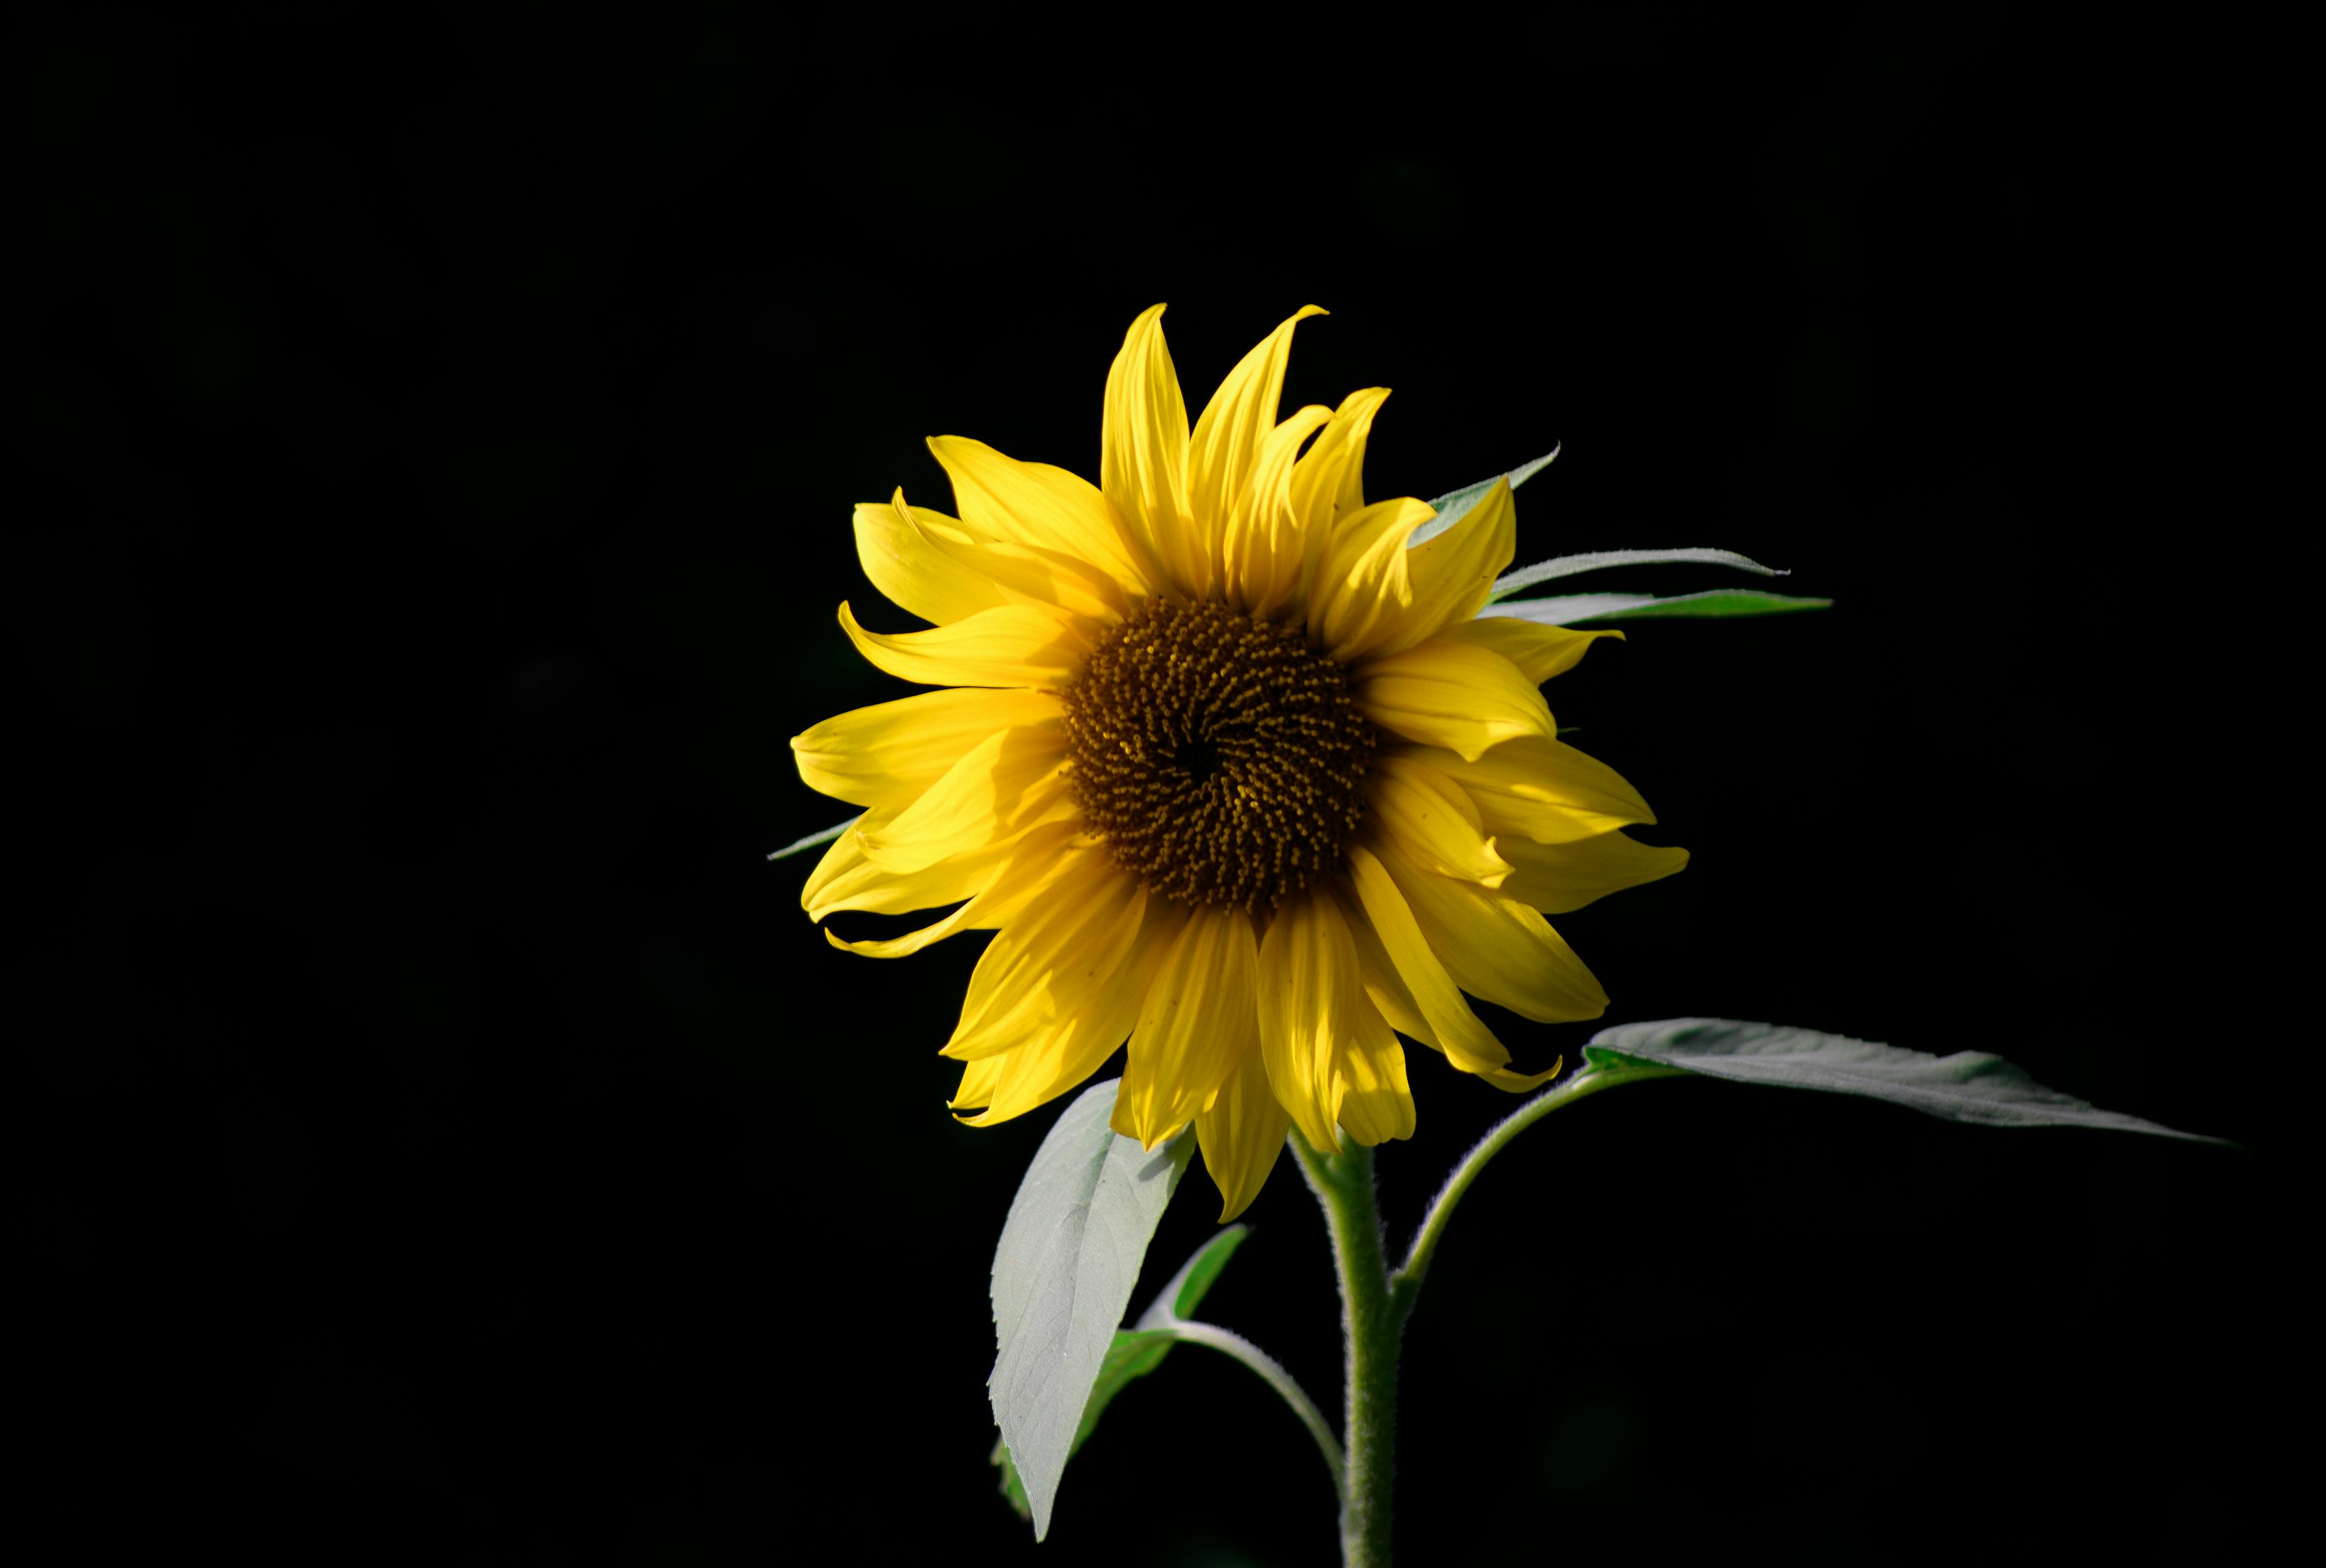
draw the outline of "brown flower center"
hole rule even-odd
[[[1090,826],[1150,891],[1182,903],[1247,908],[1277,905],[1343,864],[1344,849],[1363,815],[1363,782],[1378,732],[1355,706],[1342,666],[1308,648],[1298,626],[1255,619],[1213,602],[1181,608],[1152,599],[1101,638],[1081,674],[1063,693],[1071,757],[1066,776]]]

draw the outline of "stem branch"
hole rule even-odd
[[[1341,1445],[1326,1417],[1284,1367],[1257,1345],[1229,1330],[1208,1322],[1175,1319],[1161,1330],[1182,1341],[1212,1348],[1238,1360],[1261,1377],[1291,1408],[1314,1438],[1326,1463],[1337,1496],[1344,1495],[1344,1461]]]
[[[1456,1205],[1484,1166],[1524,1129],[1555,1109],[1614,1086],[1659,1078],[1690,1075],[1682,1069],[1628,1064],[1586,1071],[1531,1099],[1488,1132],[1455,1170],[1434,1200],[1404,1263],[1391,1278],[1390,1288],[1400,1323],[1410,1313],[1430,1261]]]

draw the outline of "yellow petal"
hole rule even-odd
[[[1377,1027],[1380,1019],[1361,993],[1355,949],[1337,903],[1318,894],[1292,901],[1277,911],[1259,950],[1258,1013],[1262,1060],[1274,1094],[1316,1148],[1338,1151],[1334,1072],[1335,1043],[1354,1035],[1369,1016]]]
[[[1052,691],[1063,688],[1079,672],[1089,650],[1087,640],[1053,616],[1028,606],[1009,606],[984,610],[952,624],[922,632],[886,635],[870,632],[859,626],[848,603],[841,605],[840,622],[862,655],[875,666],[899,678],[920,684],[1032,688]]]
[[[1205,1164],[1223,1200],[1219,1222],[1225,1223],[1243,1212],[1261,1189],[1284,1146],[1291,1119],[1271,1090],[1257,1042],[1241,1052],[1210,1105],[1196,1118],[1196,1133]]]
[[[1287,320],[1242,359],[1222,383],[1194,427],[1186,459],[1191,516],[1208,542],[1222,540],[1229,518],[1243,497],[1264,442],[1277,425],[1277,414],[1293,331],[1299,320],[1326,312],[1308,304]]]
[[[954,903],[973,895],[1009,849],[1006,842],[901,877],[873,864],[864,856],[861,834],[866,824],[883,824],[893,813],[874,812],[836,839],[824,853],[802,890],[802,906],[819,923],[836,912],[851,910],[892,915]]]
[[[1214,1097],[1239,1055],[1257,1053],[1259,1047],[1253,988],[1257,947],[1250,917],[1241,909],[1198,908],[1186,916],[1146,989],[1111,1125],[1150,1149],[1185,1126]]]
[[[819,723],[790,741],[802,780],[820,793],[868,807],[900,810],[908,805],[979,743],[1009,727],[1057,729],[1063,711],[1056,697],[1039,691],[960,688],[936,691],[852,710]]]
[[[1347,395],[1307,454],[1298,462],[1290,487],[1292,504],[1313,546],[1319,553],[1330,542],[1338,522],[1363,510],[1362,466],[1370,427],[1390,389],[1374,387],[1360,390]]]
[[[1508,1050],[1475,1016],[1439,955],[1433,951],[1397,882],[1376,857],[1364,847],[1353,845],[1349,850],[1352,878],[1366,920],[1428,1033],[1427,1039],[1465,1072],[1484,1073],[1506,1068]]]
[[[1223,538],[1228,600],[1233,607],[1261,617],[1272,617],[1299,589],[1306,564],[1304,540],[1289,498],[1289,481],[1299,445],[1330,415],[1322,406],[1308,404],[1267,436],[1246,487],[1231,510]]]
[[[1016,919],[997,932],[972,972],[958,1025],[942,1054],[969,1061],[1026,1045],[1073,1015],[1105,981],[1129,968],[1149,900],[1137,880],[1120,869],[1103,847],[1064,850],[1054,882]],[[1138,997],[1131,997],[1131,1019],[1136,1017]]]
[[[1626,825],[1654,822],[1654,815],[1634,788],[1610,766],[1553,738],[1529,735],[1500,745],[1473,759],[1439,748],[1421,748],[1410,754],[1452,776],[1477,802],[1485,828],[1499,840],[1520,836],[1543,843],[1563,843],[1593,837]]]
[[[1574,666],[1596,640],[1605,637],[1624,638],[1624,631],[1612,629],[1580,631],[1503,616],[1489,615],[1449,625],[1438,633],[1438,640],[1465,643],[1490,649],[1509,659],[1531,682],[1538,685]]]
[[[867,859],[889,872],[917,871],[1009,836],[1037,822],[1067,820],[1078,815],[1065,785],[1062,768],[1067,755],[1064,735],[1053,728],[1025,727],[999,731],[975,746],[906,808],[870,829],[860,824],[857,834]]]
[[[1495,841],[1485,833],[1479,810],[1467,793],[1445,773],[1409,755],[1385,754],[1375,756],[1368,772],[1367,803],[1376,814],[1378,830],[1394,838],[1408,857],[1447,875],[1474,880],[1490,887],[1502,886],[1512,865],[1497,852]]]
[[[1505,657],[1483,647],[1434,640],[1410,649],[1371,660],[1357,670],[1356,697],[1362,710],[1378,725],[1410,740],[1450,750],[1473,761],[1493,748],[1521,738],[1555,738],[1555,725],[1541,695]]]
[[[1381,858],[1415,919],[1424,941],[1462,989],[1539,1023],[1570,1022],[1600,1016],[1608,1001],[1596,979],[1538,911],[1512,897],[1414,866],[1386,845]]]
[[[1194,522],[1187,486],[1188,429],[1185,406],[1160,324],[1163,304],[1144,311],[1132,324],[1108,375],[1103,412],[1101,488],[1133,539],[1142,544],[1171,585],[1192,598],[1207,598],[1212,585],[1212,562]]]
[[[1351,915],[1351,930],[1358,950],[1362,981],[1368,996],[1386,1023],[1397,1032],[1443,1053],[1446,1049],[1420,1012],[1410,990],[1398,973],[1376,932],[1360,912]],[[1467,1065],[1456,1061],[1456,1065],[1508,1091],[1522,1093],[1556,1077],[1560,1066],[1557,1060],[1549,1071],[1522,1075],[1507,1067],[1484,1067],[1474,1061]]]
[[[1506,479],[1501,480],[1456,523],[1409,552],[1407,561],[1411,599],[1381,645],[1382,652],[1391,652],[1417,645],[1447,626],[1465,624],[1485,605],[1493,582],[1509,566],[1515,554],[1515,507]]]
[[[1079,833],[1079,825],[1073,822],[1043,824],[1011,840],[1005,859],[983,874],[983,881],[973,895],[941,920],[897,938],[845,941],[826,928],[824,935],[832,946],[866,957],[890,958],[907,956],[963,930],[996,929],[1009,922],[1066,868],[1063,852]]]
[[[1149,594],[1153,575],[1107,497],[1080,477],[1052,465],[1018,461],[977,441],[945,435],[929,439],[928,447],[950,477],[965,525],[977,537],[1062,555],[1095,570],[1134,598]]]
[[[1413,603],[1408,543],[1411,533],[1436,515],[1425,502],[1401,496],[1364,508],[1340,524],[1312,582],[1310,624],[1331,655],[1345,663],[1360,657],[1381,644],[1400,626]]]
[[[990,580],[936,549],[898,493],[889,505],[861,503],[855,507],[853,524],[859,562],[878,591],[911,614],[940,626],[1009,602]]]
[[[1127,961],[1113,969],[1094,973],[1070,988],[1071,1010],[999,1058],[1000,1065],[981,1115],[959,1118],[972,1126],[989,1126],[1024,1114],[1082,1082],[1101,1066],[1130,1031],[1162,943],[1143,930]],[[1160,899],[1147,904],[1150,916],[1166,909]]]
[[[1502,893],[1549,914],[1561,914],[1579,908],[1607,894],[1670,876],[1684,868],[1689,858],[1687,849],[1643,845],[1618,830],[1569,842],[1545,846],[1517,837],[1509,841],[1504,852],[1515,869],[1501,886]]]
[[[1416,1127],[1416,1111],[1408,1080],[1403,1050],[1380,1014],[1369,1006],[1359,1006],[1355,1015],[1356,1029],[1335,1044],[1330,1096],[1339,1124],[1358,1143],[1370,1146],[1388,1140],[1410,1138]]]
[[[963,1074],[954,1094],[947,1102],[949,1109],[982,1108],[990,1104],[1002,1082],[1010,1056],[996,1055],[979,1059],[963,1064]]]

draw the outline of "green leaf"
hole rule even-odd
[[[1622,550],[1579,553],[1553,558],[1505,574],[1492,585],[1490,602],[1542,581],[1622,566],[1671,563],[1693,563],[1724,565],[1765,576],[1789,575],[1783,571],[1769,568],[1739,553],[1717,549],[1691,547],[1646,550]]]
[[[1556,447],[1549,452],[1515,469],[1436,497],[1429,504],[1437,515],[1416,529],[1409,539],[1409,547],[1418,546],[1459,522],[1499,481],[1506,478],[1513,490],[1556,459],[1560,449]]]
[[[769,854],[767,858],[770,861],[782,859],[834,840],[862,820],[862,812],[836,825],[805,836]]]
[[[1642,594],[1611,593],[1563,596],[1489,604],[1480,617],[1510,617],[1564,626],[1591,620],[1634,619],[1667,617],[1728,617],[1762,615],[1830,608],[1830,598],[1787,597],[1754,589],[1726,589],[1661,598]]]
[[[2228,1141],[2180,1131],[2135,1117],[2096,1109],[2089,1103],[2045,1087],[2004,1059],[1985,1052],[1961,1052],[1941,1056],[1798,1028],[1733,1020],[1685,1018],[1618,1025],[1600,1031],[1585,1049],[1586,1072],[1630,1061],[1736,1081],[1850,1094],[1885,1100],[1946,1119],[1996,1127],[2083,1126],[2224,1145]]]
[[[1223,1229],[1193,1256],[1158,1293],[1133,1330],[1116,1331],[1084,1411],[1068,1453],[1069,1460],[1091,1435],[1106,1406],[1125,1385],[1158,1369],[1175,1341],[1171,1333],[1156,1331],[1190,1316],[1250,1230],[1239,1223]],[[990,1458],[1000,1470],[1000,1490],[1021,1517],[1032,1518],[1031,1508],[1006,1443],[998,1441]]]
[[[1002,1441],[1015,1462],[1037,1539],[1046,1536],[1062,1473],[1076,1443],[1085,1407],[1115,1347],[1116,1336],[1153,1231],[1191,1156],[1194,1141],[1185,1131],[1151,1153],[1108,1127],[1118,1083],[1112,1079],[1089,1087],[1062,1113],[1033,1158],[1011,1206],[994,1259],[991,1290],[999,1350],[988,1388]]]
[[[1249,1228],[1240,1223],[1224,1227],[1185,1262],[1177,1275],[1161,1289],[1138,1322],[1140,1329],[1161,1327],[1173,1321],[1192,1319],[1200,1303],[1249,1232]]]

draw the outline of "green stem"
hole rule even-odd
[[[1159,1330],[1181,1341],[1209,1347],[1233,1358],[1261,1376],[1293,1410],[1316,1441],[1327,1466],[1337,1497],[1345,1495],[1344,1460],[1339,1442],[1324,1415],[1281,1364],[1248,1340],[1221,1326],[1190,1320],[1175,1319]]]
[[[1318,1153],[1295,1128],[1289,1140],[1306,1177],[1326,1213],[1341,1289],[1345,1346],[1345,1443],[1341,1527],[1344,1568],[1387,1568],[1391,1562],[1394,1447],[1399,1350],[1404,1314],[1392,1299],[1376,1198],[1372,1151],[1351,1140],[1340,1155]]]
[[[1585,1072],[1532,1099],[1497,1125],[1465,1157],[1436,1197],[1403,1264],[1391,1278],[1390,1289],[1400,1322],[1410,1313],[1425,1274],[1456,1205],[1484,1166],[1524,1129],[1555,1109],[1614,1086],[1660,1078],[1690,1075],[1682,1069],[1630,1064]]]

